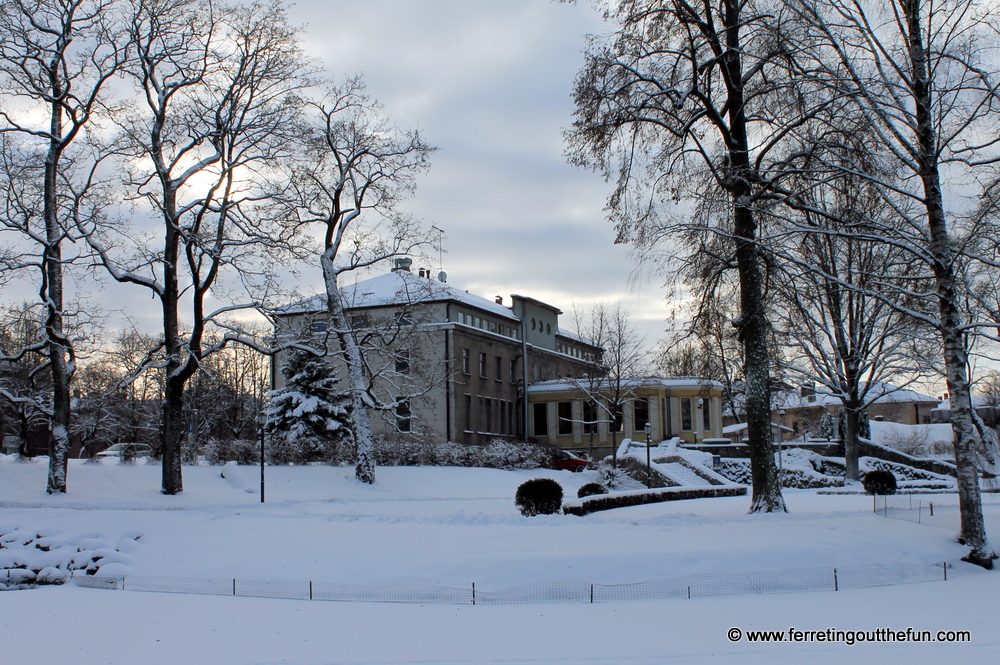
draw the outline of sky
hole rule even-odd
[[[567,164],[562,133],[572,123],[574,78],[582,65],[586,36],[605,30],[604,22],[588,0],[573,5],[544,0],[378,0],[353,1],[303,0],[289,8],[291,23],[306,26],[305,48],[335,77],[364,73],[370,93],[400,127],[419,127],[428,142],[437,147],[429,173],[420,178],[415,196],[403,208],[445,232],[443,266],[418,266],[447,271],[450,284],[488,298],[518,293],[554,304],[570,318],[574,307],[585,308],[595,302],[624,300],[649,345],[657,341],[666,313],[660,277],[630,278],[636,266],[627,247],[614,245],[614,229],[603,210],[610,187],[599,175]],[[319,291],[319,269],[304,273],[300,291]]]

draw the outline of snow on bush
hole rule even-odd
[[[245,465],[259,464],[260,445],[259,441],[241,439],[231,440],[225,440],[212,438],[208,440],[204,447],[205,458],[208,463],[214,465],[223,465],[229,462]]]
[[[843,486],[844,482],[843,477],[833,477],[822,474],[809,467],[783,465],[781,473],[782,486],[792,488],[811,489]],[[741,459],[723,459],[718,470],[719,474],[733,482],[752,486],[750,464],[749,460]]]
[[[875,469],[865,474],[861,481],[867,494],[883,495],[894,494],[897,488],[896,478],[891,472],[881,469]]]
[[[91,532],[81,533],[66,537],[56,531],[42,529],[32,530],[9,524],[0,524],[0,588],[25,588],[41,584],[62,584],[70,578],[74,571],[84,571],[86,575],[123,576],[127,574],[132,555],[138,548],[138,541],[142,536],[142,532],[130,531],[118,538],[114,548],[105,534]]]
[[[552,458],[552,450],[546,447],[526,442],[515,442],[502,439],[495,439],[478,453],[475,460],[477,466],[509,470],[514,469],[532,469],[550,466]]]
[[[515,497],[515,503],[523,516],[535,516],[541,514],[553,514],[559,512],[562,506],[563,492],[561,485],[554,480],[547,478],[534,478],[523,483],[518,487]]]
[[[577,496],[579,498],[584,498],[588,496],[607,494],[608,490],[605,486],[599,483],[591,482],[585,484],[578,489]]]

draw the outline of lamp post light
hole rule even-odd
[[[647,422],[644,429],[646,436],[647,476],[646,481],[647,489],[651,489],[651,465],[650,454],[651,432],[651,423]]]
[[[258,421],[260,432],[260,502],[265,503],[265,435],[266,415],[262,408],[258,416]]]

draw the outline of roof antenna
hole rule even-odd
[[[439,255],[439,272],[437,276],[438,280],[443,283],[446,283],[447,279],[447,275],[443,268],[443,239],[444,237],[443,230],[435,225],[431,227],[431,231],[438,231],[437,247]]]

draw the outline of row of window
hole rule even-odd
[[[489,356],[485,351],[478,354],[478,364],[479,376],[484,379],[489,378],[489,371],[490,367]],[[500,356],[493,356],[493,376],[496,382],[501,382],[504,380],[504,359]],[[471,375],[471,351],[468,349],[461,349],[462,374]],[[516,383],[516,360],[512,358],[509,362],[509,372],[508,377],[511,383]]]
[[[563,354],[568,355],[588,361],[593,362],[596,358],[595,354],[591,352],[586,352],[576,347],[566,344],[556,343],[556,351]]]
[[[599,422],[608,421],[610,431],[622,432],[624,428],[623,405],[608,405],[602,409],[595,401],[583,401],[581,417],[583,434],[597,434]],[[711,409],[709,400],[685,397],[680,399],[681,415],[681,431],[693,431],[693,408],[702,412],[702,430],[711,430]],[[630,401],[633,418],[633,432],[642,432],[649,422],[649,398],[635,398]],[[557,435],[573,435],[572,401],[561,401],[556,403],[557,415]],[[533,431],[535,436],[548,436],[547,403],[534,403],[533,408]]]
[[[515,339],[519,339],[519,327],[513,326],[463,312],[457,312],[457,322],[463,324],[498,334]]]
[[[469,433],[477,432],[481,433],[503,435],[516,435],[515,422],[515,402],[481,395],[475,397],[470,394],[464,394],[464,430]]]

